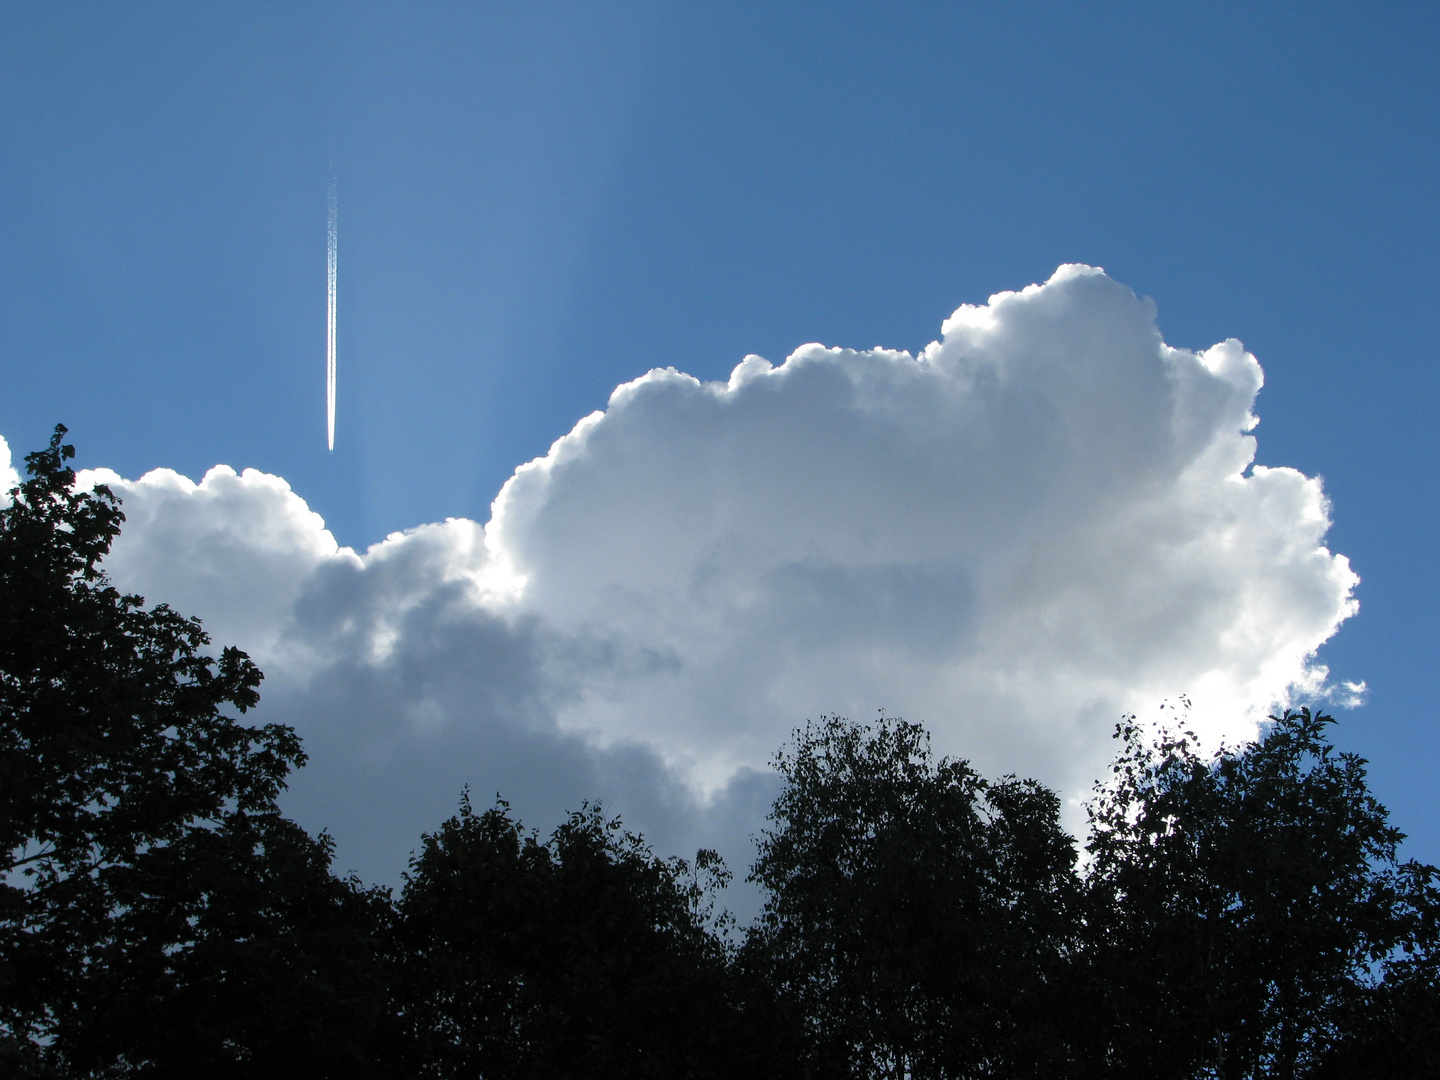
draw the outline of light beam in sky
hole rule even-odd
[[[335,435],[336,381],[336,297],[337,275],[337,197],[336,180],[332,174],[328,194],[327,260],[327,367],[326,372],[328,449],[333,452]]]

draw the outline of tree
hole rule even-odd
[[[1325,734],[1332,718],[1303,709],[1276,717],[1261,739],[1239,749],[1201,755],[1188,732],[1149,742],[1131,717],[1117,729],[1122,745],[1111,784],[1101,788],[1092,809],[1089,939],[1096,1043],[1090,1058],[1100,1076],[1295,1078],[1319,1067],[1371,1031],[1379,1009],[1413,1007],[1434,1009],[1433,961],[1440,904],[1434,868],[1397,859],[1401,835],[1367,789],[1363,758],[1335,751]]]
[[[743,1061],[782,1076],[740,1025],[740,1011],[730,987],[724,945],[707,927],[706,876],[722,882],[726,874],[714,853],[702,852],[694,869],[681,860],[656,858],[643,841],[591,805],[574,814],[544,842],[512,818],[503,800],[482,814],[473,810],[467,793],[456,815],[423,840],[400,897],[397,945],[405,968],[401,1004],[422,1075],[435,1077],[538,1078],[704,1077],[737,1075]]]
[[[1440,957],[1433,948],[1398,958],[1386,965],[1384,980],[1354,1001],[1338,1023],[1340,1037],[1329,1041],[1306,1076],[1312,1080],[1394,1080],[1398,1077],[1440,1077]],[[1434,942],[1433,928],[1428,936]]]
[[[962,761],[932,758],[928,737],[920,726],[884,717],[873,728],[830,716],[795,733],[793,745],[774,760],[784,782],[751,875],[770,895],[746,946],[747,963],[760,969],[805,1021],[813,1067],[822,1075],[866,1077],[946,1077],[1039,1075],[1063,1070],[1065,1038],[1053,1028],[1077,915],[1074,841],[1058,826],[1059,799],[1041,784],[1011,777],[989,784]]]
[[[0,922],[0,1052],[15,1070],[55,1069],[74,1074],[249,1075],[272,1059],[334,1075],[359,1058],[350,1044],[373,1008],[362,987],[370,933],[384,900],[330,874],[328,838],[313,839],[281,816],[275,803],[289,770],[305,761],[298,737],[287,726],[245,726],[234,716],[256,705],[261,673],[244,653],[228,647],[215,656],[198,621],[114,589],[100,566],[124,520],[117,498],[104,486],[78,491],[61,425],[47,448],[26,457],[28,477],[0,510]]]

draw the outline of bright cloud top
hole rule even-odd
[[[123,499],[129,523],[108,565],[120,584],[204,617],[215,639],[250,649],[270,677],[267,717],[295,723],[311,742],[347,755],[314,797],[408,818],[417,792],[440,790],[445,807],[466,778],[479,789],[548,783],[565,803],[603,794],[643,819],[717,792],[719,808],[805,717],[834,710],[865,718],[880,708],[926,723],[943,751],[971,758],[985,771],[1033,773],[1077,796],[1102,769],[1117,716],[1187,693],[1210,735],[1244,736],[1267,707],[1324,686],[1313,653],[1356,608],[1349,562],[1323,546],[1329,518],[1320,482],[1290,469],[1252,467],[1260,366],[1234,339],[1197,354],[1163,344],[1152,304],[1090,267],[1064,266],[1046,283],[958,309],[921,354],[802,346],[780,366],[747,356],[724,383],[703,383],[670,367],[634,380],[506,483],[485,526],[456,519],[391,536],[361,555],[342,547],[280,478],[216,467],[198,485],[163,469],[133,482],[100,472]],[[746,808],[731,825],[758,828]]]
[[[20,482],[12,460],[11,450],[4,439],[0,437],[0,505],[9,505],[9,492]]]

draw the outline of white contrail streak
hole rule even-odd
[[[336,181],[332,174],[328,194],[327,269],[327,365],[326,373],[328,449],[333,452],[335,435],[336,387],[336,305],[337,283],[337,196]]]

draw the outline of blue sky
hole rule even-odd
[[[1429,677],[1436,648],[1437,269],[1437,90],[1440,14],[1424,4],[816,5],[6,5],[0,6],[0,432],[18,454],[41,444],[57,419],[70,426],[84,462],[133,478],[162,466],[197,479],[216,462],[283,476],[342,543],[362,549],[392,532],[455,516],[485,522],[502,483],[626,383],[659,366],[722,381],[749,352],[779,363],[801,344],[922,350],[957,306],[1048,279],[1060,263],[1087,262],[1155,301],[1166,342],[1195,351],[1235,336],[1264,366],[1257,462],[1322,476],[1334,513],[1326,545],[1351,559],[1361,608],[1320,651],[1334,678],[1367,682],[1368,704],[1345,715],[1339,741],[1370,756],[1375,787],[1422,858],[1440,862],[1440,737]],[[335,453],[324,451],[324,203],[332,169],[340,192],[339,420]]]

